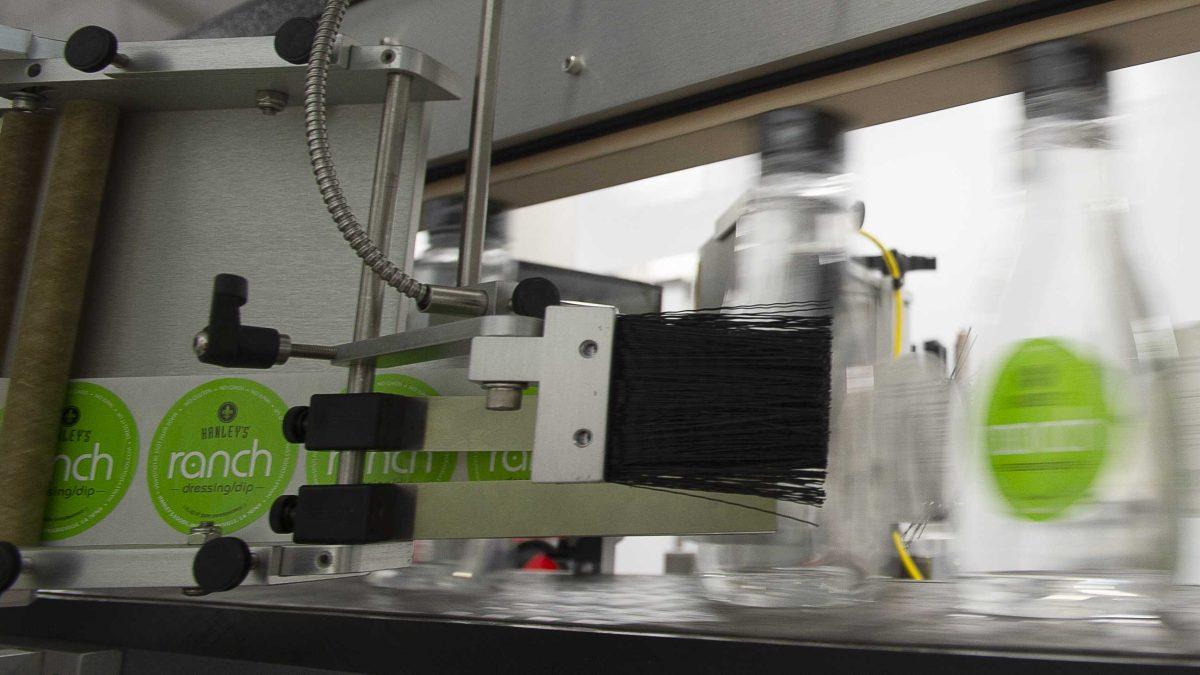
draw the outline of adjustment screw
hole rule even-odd
[[[122,54],[118,53],[119,43],[115,35],[110,31],[102,27],[93,25],[83,27],[75,31],[65,42],[63,54],[65,59],[70,66],[83,72],[90,73],[100,72],[111,64],[124,69],[130,65],[129,59]]]
[[[263,114],[272,116],[284,110],[287,105],[289,98],[287,93],[279,91],[263,89],[256,92],[256,105]]]
[[[244,581],[257,562],[248,545],[241,539],[234,537],[220,537],[209,540],[201,546],[193,561],[193,572],[197,589],[188,594],[210,593],[227,591],[237,587]]]

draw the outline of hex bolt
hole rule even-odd
[[[209,345],[209,336],[206,330],[202,330],[196,334],[193,340],[193,352],[198,357],[202,356],[207,352]]]
[[[481,385],[486,391],[485,406],[487,410],[496,411],[515,411],[521,409],[523,383],[505,382],[486,382]]]
[[[28,113],[35,112],[41,108],[44,102],[44,97],[37,93],[32,91],[19,91],[11,95],[11,110],[14,112],[24,112]]]
[[[268,115],[274,115],[284,110],[287,105],[289,98],[287,93],[274,90],[263,89],[256,92],[256,105],[263,114]]]
[[[583,57],[578,55],[569,55],[563,60],[562,67],[563,72],[572,75],[578,75],[582,73],[585,67],[585,65]]]
[[[189,529],[187,540],[188,545],[201,545],[212,539],[222,536],[222,529],[211,521],[202,521]]]

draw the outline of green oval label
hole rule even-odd
[[[457,462],[457,452],[376,451],[364,453],[364,483],[411,483],[444,482],[452,479]],[[438,392],[424,382],[409,376],[398,374],[384,374],[376,377],[374,388],[377,392],[409,396],[436,396]],[[307,484],[332,484],[336,482],[337,462],[337,452],[308,451],[306,459]]]
[[[131,484],[138,459],[138,432],[132,413],[116,395],[102,386],[84,382],[71,382],[62,412],[58,443],[52,466],[52,475],[45,512],[42,540],[61,540],[80,534],[105,518],[118,504]]]
[[[228,534],[248,525],[265,513],[290,482],[298,446],[287,443],[282,434],[281,421],[287,407],[276,393],[262,384],[241,378],[224,378],[203,384],[190,391],[173,405],[158,426],[150,450],[147,465],[147,480],[152,501],[160,516],[173,528],[184,533],[201,521],[211,521]]]
[[[1017,517],[1043,522],[1061,516],[1068,508],[1087,495],[1109,453],[1113,416],[1106,399],[1103,366],[1077,354],[1060,340],[1042,338],[1024,341],[1008,356],[998,374],[986,410],[985,446],[990,466],[1001,495]]]

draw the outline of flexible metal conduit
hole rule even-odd
[[[305,90],[305,112],[306,136],[310,158],[319,191],[338,229],[354,251],[373,272],[387,284],[408,297],[421,301],[428,293],[428,286],[411,277],[389,259],[386,255],[371,239],[352,213],[338,180],[329,145],[326,118],[326,84],[333,47],[350,0],[328,0],[319,21],[307,67]]]

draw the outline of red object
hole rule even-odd
[[[524,570],[558,570],[559,568],[555,562],[547,555],[539,552],[529,559],[523,567]]]

